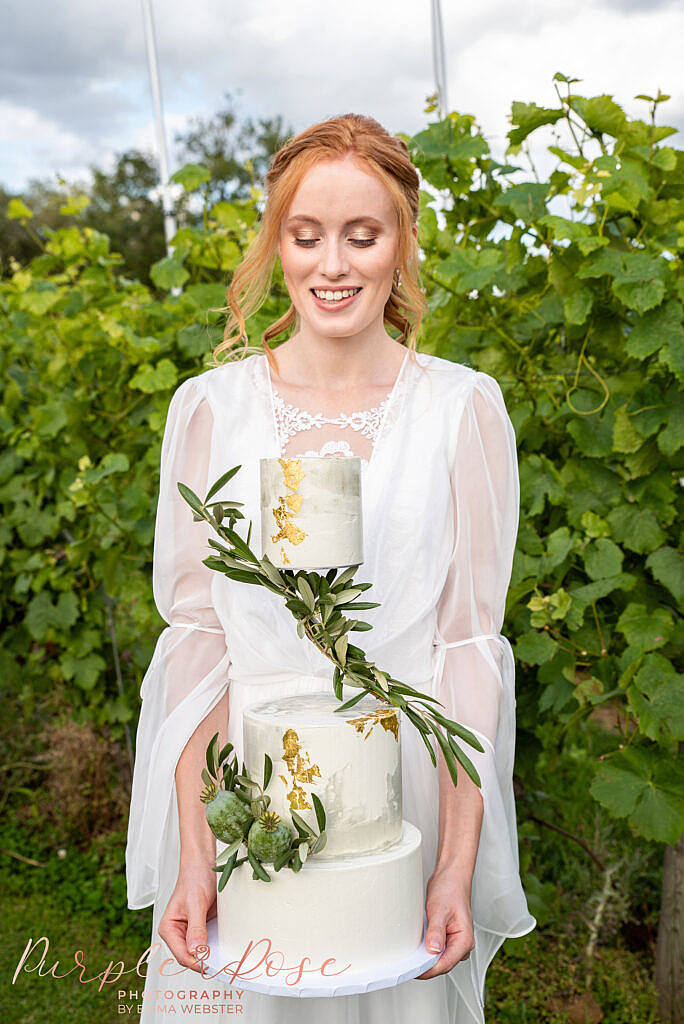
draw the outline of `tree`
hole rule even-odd
[[[151,266],[165,255],[166,248],[159,190],[159,170],[154,154],[132,149],[116,155],[112,171],[90,164],[90,182],[68,182],[58,177],[56,186],[48,181],[34,180],[21,192],[13,193],[0,189],[0,263],[5,274],[9,272],[12,260],[23,266],[40,253],[49,229],[56,229],[73,223],[73,216],[60,213],[70,194],[77,192],[89,200],[80,209],[81,222],[107,236],[113,249],[123,257],[123,271],[127,277],[154,286],[149,274]],[[195,160],[209,169],[208,199],[212,202],[249,199],[251,189],[260,187],[272,156],[290,133],[280,115],[256,119],[239,117],[231,92],[226,92],[226,106],[207,119],[193,117],[187,130],[176,135],[178,165]],[[175,198],[175,212],[181,226],[194,225],[202,215],[187,190],[180,190]],[[6,209],[12,199],[23,203],[33,216],[22,221],[7,216]]]
[[[284,126],[282,117],[239,120],[235,108],[235,102],[230,92],[225,92],[227,105],[207,120],[200,117],[192,118],[186,131],[176,134],[175,140],[181,147],[180,163],[196,162],[208,168],[210,176],[209,200],[214,203],[225,200],[247,199],[251,189],[262,184],[270,159],[293,132]]]
[[[156,190],[159,182],[158,170],[152,155],[136,150],[129,150],[118,155],[112,173],[91,165],[92,183],[85,193],[90,201],[83,215],[83,223],[108,236],[112,249],[122,255],[126,276],[150,285],[149,268],[152,263],[164,256],[166,249],[161,204]]]

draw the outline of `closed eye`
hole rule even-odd
[[[370,239],[348,239],[352,244],[358,247],[367,247],[375,244],[376,240],[374,237]],[[305,239],[295,238],[294,241],[296,245],[309,248],[313,246],[320,239]]]

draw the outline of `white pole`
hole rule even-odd
[[[444,117],[448,111],[447,96],[446,68],[443,25],[440,4],[440,0],[432,0],[431,7],[432,42],[433,62],[435,85],[435,90],[438,96],[438,106],[440,119]]]
[[[168,180],[168,161],[161,92],[151,0],[142,0],[149,75],[154,106],[160,177],[160,185],[164,215],[164,230],[166,246],[168,256],[172,255],[174,250],[170,243],[176,232],[176,221],[174,216]]]

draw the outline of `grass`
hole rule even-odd
[[[0,955],[4,968],[0,981],[0,1019],[12,1024],[53,1024],[57,1021],[72,1021],[76,1024],[98,1024],[123,1019],[117,1012],[119,987],[143,992],[144,982],[135,975],[135,966],[148,941],[137,940],[134,931],[114,941],[95,916],[85,913],[66,913],[60,904],[35,894],[27,897],[14,895],[4,896],[0,908],[3,921],[12,924],[0,930]],[[128,972],[126,980],[102,985],[97,976],[104,972],[111,961],[115,964],[122,959]],[[13,984],[13,976],[30,938],[36,942],[36,948],[25,963],[32,971],[20,970]],[[84,971],[75,968],[74,955],[77,950],[83,950]],[[136,916],[151,921],[149,913],[136,912]],[[49,941],[49,947],[36,941],[44,935]],[[41,960],[45,966],[37,970]]]
[[[136,929],[113,940],[109,931],[91,913],[65,913],[62,905],[41,895],[24,896],[14,894],[4,895],[0,908],[2,919],[12,927],[0,929],[0,956],[5,967],[0,980],[0,1019],[23,1024],[50,1024],[67,1019],[76,1024],[103,1024],[129,1016],[118,1014],[118,989],[142,991],[144,983],[135,976],[136,961],[146,947],[150,917],[148,912],[127,912],[136,922]],[[509,940],[493,962],[487,976],[486,1001],[487,1024],[582,1024],[601,1020],[602,1024],[655,1024],[658,1020],[652,979],[652,957],[629,950],[624,943],[599,948],[594,963],[593,996],[587,1007],[598,1007],[602,1016],[568,1016],[577,1012],[577,998],[585,993],[582,968],[578,966],[576,947],[568,947],[563,938],[538,929],[519,940]],[[28,939],[49,938],[49,949],[44,958],[43,977],[37,970],[21,971],[13,985],[11,980]],[[129,972],[124,983],[105,984],[100,992],[98,976],[112,962],[122,961]],[[86,967],[80,984],[77,970],[65,977],[53,977],[46,973],[59,960],[55,974],[62,975],[74,967],[74,952],[82,948]],[[42,945],[26,963],[35,969],[43,951]],[[136,1003],[127,998],[122,1003]]]
[[[593,982],[591,992],[587,992],[584,970],[575,945],[569,945],[566,938],[539,928],[520,939],[507,941],[487,973],[485,1007],[487,1024],[595,1024],[655,1024],[660,1021],[653,981],[653,956],[649,953],[635,953],[622,941],[598,949],[593,961]]]

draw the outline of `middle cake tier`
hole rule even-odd
[[[293,809],[316,830],[316,816],[311,796],[314,792],[321,800],[326,814],[326,847],[315,856],[317,860],[361,855],[386,848],[399,841],[402,831],[400,712],[368,695],[352,708],[336,713],[340,703],[331,691],[285,697],[249,706],[243,716],[244,762],[252,778],[262,781],[265,752],[273,762],[272,778],[266,790],[271,799],[270,809],[286,821]]]

